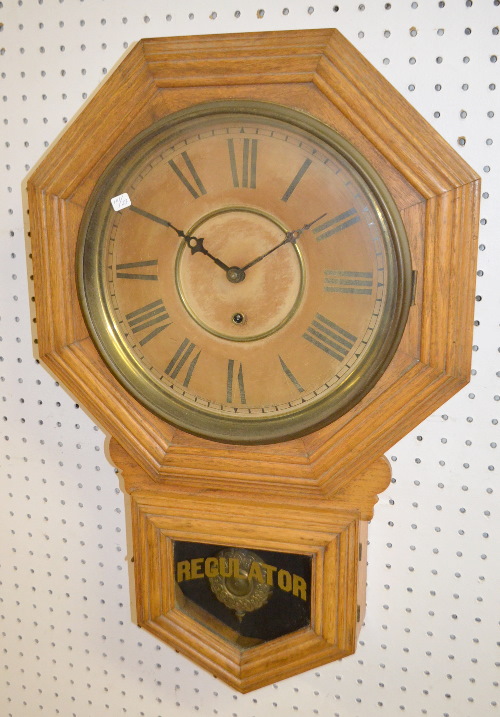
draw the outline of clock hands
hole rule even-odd
[[[176,227],[170,222],[135,206],[128,204],[127,206],[136,213],[161,225],[171,229],[181,238],[182,238],[192,254],[201,253],[211,259],[214,263],[225,271],[227,279],[232,283],[239,283],[245,279],[245,272],[281,247],[288,243],[295,244],[304,231],[308,230],[316,223],[326,216],[326,212],[312,221],[305,224],[299,229],[287,232],[284,239],[276,245],[241,268],[236,266],[230,267],[208,251],[204,245],[204,239],[187,234]]]
[[[157,223],[173,230],[177,235],[183,239],[190,250],[192,254],[201,253],[208,257],[228,274],[236,267],[230,267],[216,257],[207,250],[203,243],[205,239],[189,235],[176,227],[170,222],[150,213],[135,206],[129,204],[129,208],[136,213]]]
[[[290,243],[295,244],[304,231],[308,230],[317,222],[321,219],[326,216],[326,212],[314,220],[306,224],[301,228],[297,230],[286,232],[285,237],[282,241],[266,252],[244,266],[240,271],[244,272],[248,269],[256,264],[285,244]]]

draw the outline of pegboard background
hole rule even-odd
[[[499,512],[498,420],[500,411],[499,298],[500,243],[498,231],[500,217],[499,46],[500,0],[395,0],[391,3],[374,0],[209,0],[3,0],[0,4],[1,157],[0,202],[0,399],[2,428],[0,454],[0,715],[7,717],[31,717],[35,715],[163,717],[174,715],[370,717],[379,716],[484,717],[498,714]],[[473,373],[470,385],[392,450],[393,483],[380,499],[370,530],[367,615],[356,655],[242,697],[137,627],[131,620],[124,501],[115,473],[105,457],[105,436],[34,358],[31,269],[24,245],[27,222],[24,182],[27,173],[133,41],[139,37],[337,26],[477,171],[483,179]]]

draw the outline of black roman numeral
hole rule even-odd
[[[256,189],[257,160],[257,139],[244,138],[242,146],[241,173],[241,177],[238,168],[234,139],[230,138],[228,142],[229,157],[233,186],[237,187],[249,188]]]
[[[287,202],[298,185],[307,170],[311,164],[313,160],[306,159],[298,171],[294,178],[290,184],[282,197],[282,201]]]
[[[122,270],[129,269],[156,267],[158,264],[158,260],[149,260],[145,261],[142,261],[119,264],[116,265],[117,277],[119,279],[128,279],[143,280],[158,281],[157,273],[142,273],[126,272]]]
[[[236,362],[232,359],[228,359],[227,378],[227,403],[233,403],[233,389],[236,388],[239,395],[240,402],[246,405],[246,398],[244,385],[242,364],[240,363],[236,374]]]
[[[206,190],[189,156],[187,152],[185,151],[180,154],[184,161],[191,179],[188,178],[173,160],[169,160],[169,165],[186,188],[195,199],[202,195],[206,194]],[[191,183],[190,179],[194,182],[196,188]]]
[[[180,345],[164,372],[173,379],[176,379],[186,363],[193,353],[196,347],[187,337]],[[183,387],[188,387],[198,360],[201,352],[200,349],[193,357],[188,365],[183,383]]]
[[[313,232],[316,236],[317,241],[321,241],[333,235],[338,233],[360,221],[360,217],[355,208],[352,208],[312,229]]]
[[[311,324],[303,335],[306,340],[329,355],[342,362],[353,347],[357,338],[328,319],[321,314],[317,314]]]
[[[283,371],[287,377],[299,392],[303,392],[304,390],[300,383],[291,371],[284,361],[281,356],[278,356],[281,366]]]
[[[134,334],[145,330],[154,326],[155,328],[144,336],[139,342],[142,347],[172,323],[166,323],[169,317],[162,300],[157,300],[131,312],[125,316],[131,329]]]
[[[355,294],[362,294],[371,295],[373,287],[373,272],[341,271],[325,270],[324,275],[324,290],[327,292]]]

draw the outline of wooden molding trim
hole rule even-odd
[[[224,495],[229,495],[233,501],[253,504],[255,493],[245,486],[244,481],[230,480],[231,470],[228,464],[228,474],[214,471],[210,477],[200,479],[196,472],[192,475],[172,475],[163,480],[151,476],[115,439],[110,439],[108,446],[109,459],[119,470],[124,482],[124,490],[130,494],[148,493],[150,501],[154,503],[153,492],[158,495],[160,502],[174,490],[178,496],[184,495],[189,497],[194,493],[206,496],[207,500],[221,500]],[[258,494],[264,495],[271,506],[296,505],[298,497],[301,505],[316,506],[316,510],[326,507],[359,512],[362,521],[371,520],[378,495],[388,487],[391,477],[391,468],[386,458],[382,457],[367,467],[358,471],[331,495],[329,502],[323,496],[312,490],[292,491],[277,491],[273,480],[268,485],[264,480]],[[250,485],[255,484],[253,479]]]

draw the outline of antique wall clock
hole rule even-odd
[[[110,458],[120,470],[130,503],[138,623],[243,692],[352,653],[363,617],[367,522],[391,472],[382,453],[467,382],[470,360],[479,180],[470,168],[336,30],[142,40],[136,44],[30,176],[29,191],[40,357],[111,436]]]

